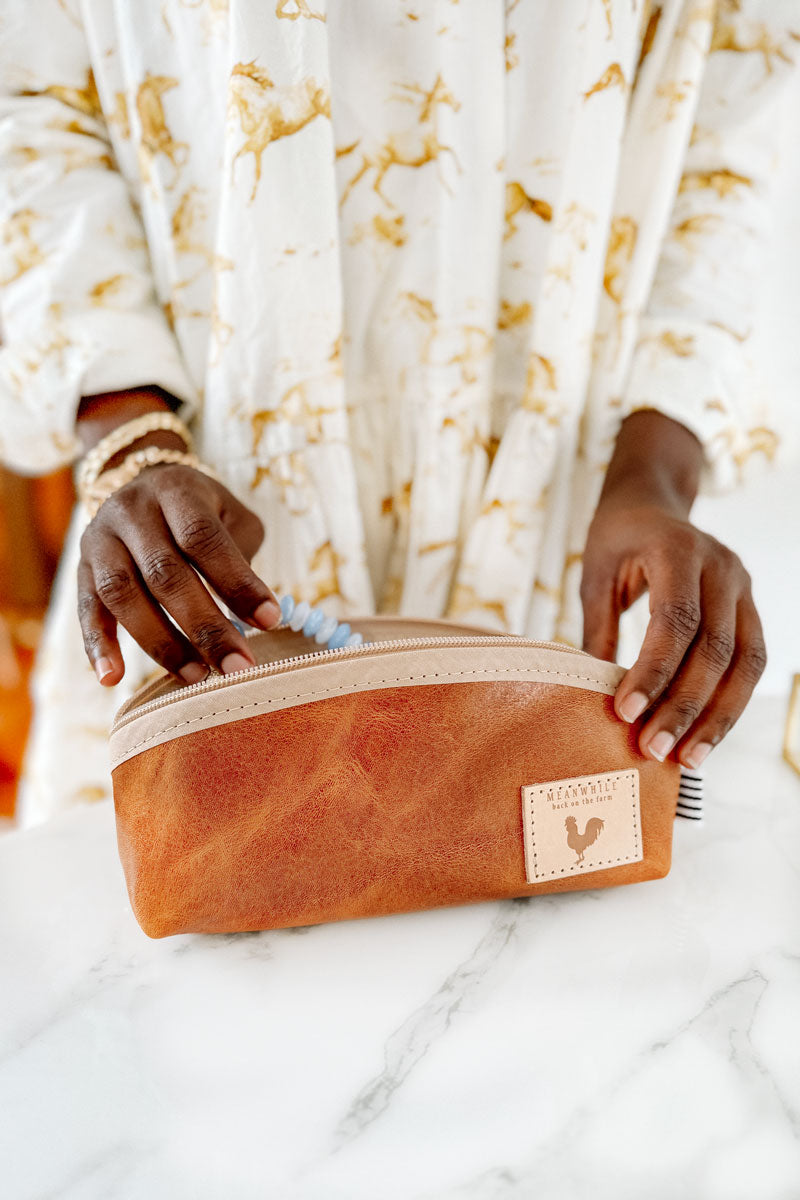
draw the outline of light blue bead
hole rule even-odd
[[[290,628],[296,632],[301,630],[310,611],[310,604],[306,601],[302,601],[296,605],[290,621]]]
[[[351,628],[349,622],[342,622],[329,639],[328,644],[328,649],[336,649],[343,646],[350,634]]]
[[[345,647],[356,646],[363,643],[363,635],[359,632],[355,632],[350,634],[345,643]]]
[[[315,640],[318,644],[322,645],[327,642],[336,629],[338,624],[336,616],[327,616],[323,621],[315,636]]]
[[[283,621],[287,623],[290,619],[294,610],[295,604],[294,598],[289,594],[285,594],[280,601],[280,605]]]
[[[313,607],[310,611],[304,624],[302,631],[304,635],[309,637],[315,635],[322,624],[325,615],[319,607]]]

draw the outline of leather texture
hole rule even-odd
[[[390,687],[427,687],[449,682],[506,680],[540,682],[613,693],[624,670],[616,665],[552,645],[526,645],[499,638],[483,645],[453,646],[437,640],[423,648],[418,645],[389,647],[377,646],[368,651],[320,661],[293,658],[278,667],[274,662],[267,668],[271,673],[255,677],[245,675],[218,676],[211,687],[206,683],[195,689],[178,689],[165,698],[156,698],[157,707],[120,713],[111,730],[110,747],[112,769],[125,759],[142,753],[159,744],[213,726],[218,726],[300,704],[309,704],[339,694]]]
[[[569,890],[615,886],[663,877],[669,871],[679,779],[679,765],[645,760],[636,747],[638,724],[630,728],[614,715],[611,696],[600,691],[539,681],[495,678],[490,680],[362,690],[301,703],[170,738],[122,761],[112,770],[119,850],[136,919],[151,938],[186,932],[224,932],[281,928]],[[521,791],[523,785],[631,768],[639,771],[643,856],[641,861],[533,885],[526,882]]]

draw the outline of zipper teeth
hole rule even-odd
[[[263,677],[332,658],[374,655],[400,648],[412,647],[421,648],[442,646],[490,646],[509,639],[516,645],[534,648],[547,648],[563,652],[588,656],[586,652],[562,643],[524,638],[514,635],[495,634],[491,635],[424,637],[397,639],[317,651],[262,664],[229,674],[215,674],[198,683],[183,686],[168,694],[129,708],[123,707],[111,727],[113,732],[140,716],[192,695],[207,692],[254,678]]]

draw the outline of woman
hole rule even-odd
[[[245,639],[209,600],[198,571],[243,622],[275,624],[274,597],[288,591],[339,617],[378,611],[457,619],[536,637],[559,638],[612,658],[622,611],[649,589],[650,625],[614,702],[621,720],[647,713],[639,741],[644,753],[698,767],[740,714],[766,661],[761,630],[742,563],[688,521],[697,486],[730,487],[751,451],[772,447],[775,436],[753,410],[746,361],[752,287],[776,122],[798,48],[798,0],[728,0],[716,6],[680,0],[576,0],[555,6],[527,0],[394,0],[327,5],[321,0],[120,0],[4,0],[1,200],[8,233],[3,253],[2,458],[23,470],[46,470],[76,459],[111,430],[144,412],[173,408],[193,429],[201,458],[225,483],[177,462],[149,466],[106,501],[92,521],[79,509],[64,559],[37,679],[38,714],[23,801],[24,822],[108,791],[104,738],[113,711],[156,661],[189,680],[248,662]],[[183,450],[185,439],[163,430],[137,443]],[[84,647],[104,690],[91,679],[73,606],[76,570]]]

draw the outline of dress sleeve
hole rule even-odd
[[[647,306],[639,322],[637,341],[623,399],[623,415],[642,408],[655,409],[688,427],[703,444],[705,462],[701,487],[704,492],[725,492],[740,482],[742,465],[754,450],[772,457],[779,440],[765,411],[764,391],[748,346],[756,315],[756,298],[765,237],[771,217],[771,193],[783,124],[798,93],[795,61],[800,51],[800,4],[795,0],[737,0],[737,4],[723,2],[719,5],[690,145]]]
[[[0,351],[0,461],[19,472],[44,473],[75,460],[81,449],[74,427],[80,396],[150,384],[159,385],[182,401],[181,416],[189,417],[198,401],[173,332],[156,297],[144,232],[124,177],[117,168],[90,65],[85,34],[71,7],[55,0],[7,0],[0,15]]]

